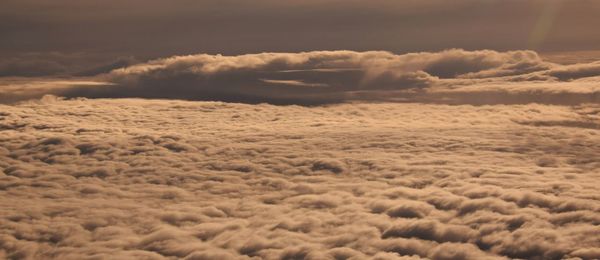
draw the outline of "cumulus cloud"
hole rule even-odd
[[[76,74],[95,77],[85,80],[95,80],[100,87],[83,88],[76,84],[60,91],[46,90],[47,94],[57,94],[68,97],[113,98],[148,98],[229,101],[247,103],[300,104],[304,105],[347,102],[359,100],[366,101],[405,101],[451,103],[526,103],[575,104],[599,101],[597,84],[600,73],[597,63],[561,65],[545,61],[534,51],[518,51],[500,52],[488,50],[470,51],[453,49],[434,53],[426,52],[399,55],[382,51],[357,52],[353,51],[318,51],[294,53],[265,53],[231,56],[200,54],[159,59],[128,66],[132,61],[124,60]],[[9,91],[4,91],[6,99],[23,100],[22,96],[13,97]],[[40,96],[39,92],[32,90],[33,94],[24,97]],[[118,66],[125,67],[110,70]]]
[[[497,98],[501,102],[510,102],[512,94],[518,97],[511,99],[520,102],[523,92],[531,93],[533,88],[538,90],[532,95],[523,99],[527,101],[553,101],[556,87],[561,87],[564,92],[577,92],[561,86],[557,81],[567,79],[562,70],[573,71],[571,67],[586,68],[593,65],[571,65],[565,66],[543,61],[536,52],[528,51],[497,52],[488,50],[480,51],[468,51],[453,49],[435,53],[412,53],[401,55],[379,51],[362,52],[344,51],[321,51],[297,53],[266,53],[235,56],[209,55],[205,54],[173,57],[151,61],[115,70],[104,76],[103,80],[114,83],[114,87],[78,89],[64,94],[69,96],[104,97],[135,97],[233,101],[248,103],[266,102],[307,104],[341,102],[352,100],[373,100],[377,101],[408,100],[426,101],[431,98],[441,102],[445,99],[429,93],[434,92],[438,95],[443,92],[445,97],[455,94],[443,91],[445,87],[470,87],[474,95],[490,92],[508,96]],[[579,69],[570,79],[597,75],[593,69]],[[494,90],[477,88],[481,84],[509,85]],[[521,92],[511,90],[513,81],[519,83]],[[583,94],[575,93],[576,99],[586,99]],[[597,89],[588,88],[589,92],[597,93]],[[540,81],[555,83],[541,85]]]
[[[0,106],[0,258],[36,259],[127,258],[160,259],[483,259],[596,259],[599,253],[600,198],[597,194],[600,142],[600,112],[597,104],[570,106],[532,104],[487,106],[383,103],[379,104],[354,103],[312,107],[131,99],[64,99],[48,97],[41,100]]]
[[[428,63],[427,59],[408,64],[395,60],[397,56],[386,52],[368,52],[362,53],[347,51],[324,51],[301,53],[266,53],[235,56],[207,55],[197,55],[167,58],[116,70],[106,76],[107,81],[117,83],[119,87],[78,91],[68,94],[73,96],[122,97],[145,97],[252,102],[332,102],[344,100],[345,92],[362,90],[400,90],[426,86],[436,78],[418,69]]]

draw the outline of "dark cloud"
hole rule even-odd
[[[596,62],[587,63],[583,64],[576,64],[564,66],[555,69],[549,70],[548,74],[561,80],[570,80],[588,77],[600,76],[600,62],[596,61]]]
[[[111,62],[107,62],[103,64],[94,64],[95,66],[91,65],[87,68],[72,72],[74,76],[84,77],[88,77],[111,72],[113,70],[121,68],[130,66],[134,64],[139,63],[134,57],[121,57]]]

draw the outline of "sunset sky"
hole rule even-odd
[[[153,0],[0,0],[0,259],[12,259],[289,260],[417,260],[600,259],[600,1],[584,0]]]

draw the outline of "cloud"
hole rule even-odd
[[[312,105],[358,101],[374,101],[470,104],[508,104],[539,103],[568,105],[600,102],[598,83],[600,73],[597,63],[562,65],[545,61],[534,51],[518,51],[500,52],[488,50],[470,51],[452,49],[435,53],[425,52],[399,55],[382,51],[355,52],[351,51],[320,51],[293,53],[265,53],[231,56],[200,54],[159,59],[127,66],[135,61],[131,59],[124,59],[108,65],[82,72],[78,75],[94,75],[82,78],[55,80],[57,87],[49,85],[45,88],[30,86],[49,79],[5,79],[3,85],[13,85],[3,92],[4,100],[21,100],[46,94],[52,94],[70,97],[107,98],[152,98],[259,103]],[[94,81],[97,87],[82,87],[78,82]],[[21,92],[13,91],[14,85],[20,85]],[[64,86],[68,80],[74,81],[69,87]],[[125,67],[110,70],[119,66]]]
[[[600,107],[596,104],[565,106],[533,104],[476,106],[403,103],[354,103],[312,107],[133,99],[64,99],[48,96],[40,100],[0,106],[0,256],[4,258],[46,258],[247,259],[255,258],[272,259],[527,259],[598,258],[600,211],[597,173],[600,168],[598,130],[589,126],[600,122]]]
[[[107,86],[113,83],[101,82],[94,80],[82,78],[83,79],[50,79],[38,78],[34,79],[26,78],[2,78],[0,81],[0,103],[11,103],[31,99],[37,99],[46,95],[59,95],[77,88],[94,88],[102,86]]]
[[[346,92],[361,90],[401,90],[426,86],[436,78],[411,66],[426,66],[426,60],[412,64],[404,64],[400,61],[394,61],[398,56],[385,52],[370,52],[360,53],[348,51],[323,51],[302,53],[266,53],[235,56],[199,55],[176,57],[152,61],[113,71],[106,76],[106,80],[118,84],[118,88],[88,89],[66,94],[74,96],[111,97],[141,97],[236,101],[249,103],[260,102],[284,103],[289,102],[331,102],[343,100]]]
[[[600,62],[597,61],[588,63],[580,64],[576,64],[563,66],[550,70],[548,74],[561,80],[572,80],[582,78],[600,76]]]
[[[433,98],[439,101],[444,99],[436,97],[444,87],[470,87],[474,95],[485,93],[479,85],[509,85],[492,90],[492,94],[517,95],[513,100],[518,100],[521,93],[533,88],[541,89],[531,97],[525,97],[525,101],[553,101],[552,93],[559,84],[538,85],[540,80],[551,82],[561,78],[558,71],[577,65],[564,66],[543,61],[534,51],[497,52],[493,51],[468,51],[453,49],[435,53],[413,53],[401,55],[378,51],[364,52],[342,51],[322,51],[295,53],[266,53],[235,56],[205,55],[178,56],[151,61],[116,70],[104,76],[103,80],[114,83],[114,87],[77,89],[64,94],[68,96],[103,97],[137,97],[200,100],[216,100],[249,103],[268,102],[278,104],[314,104],[362,100],[389,101],[404,99],[422,101]],[[515,80],[522,86],[518,91],[509,90],[510,85]],[[512,97],[500,98],[500,102],[508,102]],[[584,74],[578,73],[579,77],[595,75],[591,73]],[[570,92],[569,88],[562,88],[566,92]]]

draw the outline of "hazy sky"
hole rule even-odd
[[[372,1],[336,0],[281,1],[277,0],[249,1],[234,0],[202,1],[115,0],[95,1],[63,0],[3,0],[0,4],[0,51],[4,56],[30,52],[96,53],[143,58],[195,53],[241,54],[268,51],[290,51],[345,49],[354,50],[386,50],[398,53],[418,51],[435,51],[450,48],[506,50],[513,49],[529,49],[547,51],[591,50],[600,45],[600,34],[596,33],[600,18],[600,2],[587,0],[558,1],[554,0],[512,0],[396,1],[376,0]]]

